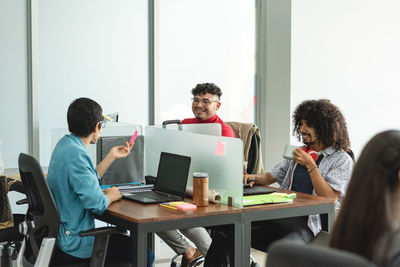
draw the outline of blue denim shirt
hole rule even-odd
[[[345,193],[353,168],[353,161],[349,155],[343,150],[337,150],[332,147],[328,147],[320,153],[324,156],[321,161],[318,167],[320,173],[325,180],[332,188],[332,189],[341,193],[339,198],[335,205],[336,212],[340,209],[340,205]],[[293,176],[297,163],[293,160],[284,160],[279,163],[269,172],[277,181],[281,188],[288,190],[291,190],[293,180]],[[308,226],[315,236],[321,229],[320,215],[309,215]],[[313,194],[316,194],[314,190]]]
[[[90,229],[95,227],[94,218],[94,214],[102,214],[107,208],[109,201],[100,188],[100,179],[93,164],[85,146],[80,138],[76,135],[70,134],[63,137],[57,144],[53,152],[48,169],[47,181],[60,214],[61,223],[57,243],[58,247],[65,252],[75,257],[82,258],[87,258],[91,257],[93,248],[94,237],[80,237],[79,232]]]

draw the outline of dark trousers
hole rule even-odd
[[[107,252],[106,259],[107,261],[118,260],[122,260],[133,261],[132,253],[133,249],[133,245],[132,241],[128,236],[119,234],[113,234],[115,235],[110,235]],[[64,265],[78,263],[89,263],[91,259],[84,259],[75,257],[64,252],[56,246],[53,254],[52,265]],[[154,255],[150,249],[147,249],[147,265],[152,266],[154,259]]]
[[[258,222],[253,223],[252,228],[251,234],[252,238],[251,244],[253,248],[267,252],[270,245],[275,241],[282,239],[286,239],[303,242],[309,242],[314,236],[311,230],[307,227],[308,216],[304,216],[302,217],[298,217],[281,219]]]
[[[252,247],[263,251],[267,251],[270,244],[276,240],[285,239],[307,242],[311,240],[313,236],[313,234],[307,225],[308,216],[303,217],[287,218],[253,223],[251,232],[252,238]],[[227,226],[223,229],[220,227],[213,232],[211,245],[206,256],[205,267],[220,267],[231,266],[235,263],[233,262],[234,250],[234,235],[232,227]]]

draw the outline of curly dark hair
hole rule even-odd
[[[68,109],[67,115],[68,127],[70,132],[80,137],[86,137],[90,135],[94,130],[95,124],[103,120],[102,109],[100,105],[96,102],[88,98],[78,98],[73,101],[70,105]]]
[[[202,84],[197,84],[195,88],[192,89],[192,92],[193,96],[199,95],[203,95],[207,93],[209,93],[213,95],[217,95],[220,100],[222,93],[221,89],[216,85],[213,83],[204,83]]]
[[[301,142],[301,137],[300,128],[302,124],[302,120],[306,121],[307,125],[314,128],[318,139],[324,146],[332,146],[337,149],[342,149],[348,152],[350,151],[350,142],[347,129],[346,122],[343,115],[337,106],[333,105],[328,99],[322,99],[318,100],[307,100],[302,102],[296,109],[292,117],[294,127],[293,132]]]

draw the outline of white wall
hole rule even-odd
[[[328,98],[335,104],[339,106],[346,117],[353,150],[357,157],[365,144],[376,133],[389,128],[400,128],[400,84],[399,80],[400,68],[400,17],[397,13],[400,9],[400,2],[396,0],[293,0],[292,5],[291,95],[291,111],[304,99]]]
[[[39,113],[40,135],[40,157],[41,165],[49,165],[51,142],[51,128],[67,128],[66,112],[69,105],[76,97],[88,97],[93,99],[101,105],[105,114],[118,111],[120,114],[119,121],[146,125],[148,121],[148,65],[147,0],[138,1],[122,0],[113,1],[101,0],[90,0],[86,1],[74,0],[62,1],[44,0],[39,2],[39,17],[38,21],[39,39]]]
[[[28,89],[27,62],[27,21],[26,16],[27,12],[26,1],[22,0],[2,0],[0,3],[0,138],[2,142],[0,149],[5,166],[5,168],[16,168],[19,152],[29,152],[28,135]]]

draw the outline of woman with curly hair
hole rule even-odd
[[[371,139],[363,150],[355,166],[342,207],[331,235],[330,246],[336,248],[353,252],[373,261],[379,266],[400,266],[400,144],[400,131],[391,130],[380,133]]]

